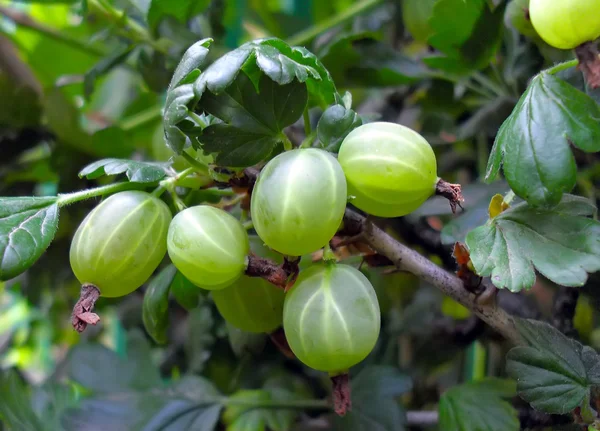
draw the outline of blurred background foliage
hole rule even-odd
[[[450,270],[454,268],[450,245],[487,220],[488,203],[494,194],[508,191],[506,184],[480,185],[493,139],[531,78],[540,68],[571,57],[571,53],[550,48],[538,38],[526,17],[527,0],[395,0],[73,0],[0,1],[0,196],[44,196],[96,186],[112,179],[79,179],[79,169],[98,158],[113,157],[167,161],[173,156],[163,143],[161,112],[169,79],[185,48],[201,38],[214,37],[213,59],[249,40],[272,35],[306,47],[318,55],[332,75],[341,93],[351,90],[355,109],[364,117],[402,123],[420,131],[435,146],[441,177],[463,184],[468,209],[458,217],[451,217],[447,204],[433,198],[415,214],[386,223],[388,232]],[[362,265],[378,293],[383,314],[383,328],[376,350],[353,372],[355,410],[344,419],[332,418],[326,398],[330,390],[327,377],[283,356],[266,335],[247,334],[224,323],[208,296],[179,275],[172,278],[166,344],[159,345],[146,334],[142,320],[145,287],[124,298],[99,300],[102,324],[79,336],[70,326],[70,312],[80,288],[68,265],[68,251],[73,231],[97,200],[63,209],[57,238],[33,269],[0,286],[0,428],[14,430],[209,430],[215,428],[237,430],[398,430],[428,426],[405,411],[437,411],[439,397],[447,388],[486,376],[502,376],[504,345],[465,309],[412,276]],[[583,341],[600,348],[594,296],[587,296],[578,302],[575,324]],[[488,388],[483,382],[464,391],[485,391],[500,408],[499,417],[514,425],[520,412],[501,400],[515,395],[508,382]],[[576,192],[594,199],[599,173],[592,156],[576,154],[581,170]],[[547,316],[551,311],[554,286],[541,279],[528,295]],[[452,414],[468,423],[471,413],[468,404],[454,403]],[[573,69],[561,76],[585,91],[581,74]],[[301,123],[287,130],[294,143],[304,139]],[[310,111],[312,125],[316,125],[322,109]],[[459,328],[476,327],[462,337]],[[503,429],[501,420],[488,429]]]

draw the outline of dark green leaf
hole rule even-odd
[[[66,385],[55,383],[47,383],[40,387],[36,388],[32,395],[31,405],[38,417],[42,418],[47,429],[52,430],[61,430],[60,419],[65,410],[76,405],[79,397],[78,392],[74,385]]]
[[[298,83],[304,83],[311,100],[322,106],[334,103],[339,97],[329,73],[314,54],[301,47],[291,47],[281,40],[274,38],[268,38],[249,42],[224,55],[203,71],[192,84],[184,80],[182,85],[172,87],[168,92],[164,113],[165,133],[168,145],[178,154],[191,142],[183,128],[178,127],[180,123],[190,121],[189,113],[193,111],[200,113],[206,112],[203,105],[206,92],[218,97],[227,90],[231,93],[228,87],[235,82],[241,70],[256,88],[260,87],[261,77],[267,76],[276,83],[287,88],[292,88]],[[251,108],[244,100],[242,107]],[[281,105],[285,105],[285,100],[278,100]],[[193,69],[186,67],[188,74]],[[237,131],[232,131],[228,136],[232,136]]]
[[[522,339],[528,345],[513,348],[507,355],[507,373],[517,381],[517,388],[519,395],[536,409],[548,413],[567,414],[584,402],[589,402],[591,387],[600,384],[600,357],[593,349],[567,337],[555,328],[543,322],[532,320],[516,319],[516,325]]]
[[[107,73],[115,67],[125,62],[131,53],[135,45],[131,45],[116,50],[106,57],[102,59],[91,68],[84,76],[84,80],[83,84],[84,88],[84,96],[89,99],[94,90],[95,83],[99,78]]]
[[[504,8],[496,8],[493,12],[489,7],[486,0],[438,0],[433,7],[433,13],[429,21],[430,26],[433,34],[427,39],[429,44],[446,55],[444,58],[436,57],[426,61],[430,66],[440,68],[449,72],[462,74],[467,72],[471,69],[478,69],[488,66],[500,43],[503,25]]]
[[[343,417],[335,417],[336,429],[346,431],[378,430],[383,431],[404,431],[405,420],[404,413],[399,402],[395,398],[410,390],[412,386],[410,378],[395,368],[386,366],[371,366],[364,369],[351,381],[353,409]]]
[[[150,6],[148,10],[147,19],[150,28],[154,29],[165,16],[170,16],[175,17],[178,21],[183,23],[192,17],[203,12],[210,4],[210,0],[151,0]]]
[[[217,153],[216,162],[223,166],[242,167],[251,166],[266,158],[283,139],[282,130],[296,121],[302,114],[306,106],[307,98],[306,86],[296,81],[281,86],[264,75],[260,80],[259,92],[257,93],[252,82],[244,73],[240,73],[232,84],[223,92],[217,95],[209,92],[204,93],[200,105],[204,111],[222,120],[226,123],[211,125],[204,129],[200,138],[203,150],[208,153]]]
[[[174,277],[171,285],[170,290],[176,301],[184,308],[189,311],[197,307],[199,303],[201,292],[199,288],[191,283],[188,279],[179,272],[177,272]]]
[[[470,232],[465,239],[470,250],[471,260],[478,274],[482,276],[490,276],[495,286],[516,292],[531,287],[535,281],[535,268],[547,278],[558,284],[568,286],[582,286],[587,279],[587,272],[594,272],[600,269],[600,223],[587,217],[595,213],[595,207],[586,199],[570,195],[564,195],[561,203],[552,210],[543,210],[534,208],[525,203],[517,205],[503,212],[484,225]]]
[[[8,280],[20,274],[32,265],[45,251],[55,236],[58,226],[58,218],[59,210],[56,201],[56,197],[9,197],[0,199],[0,280]]]
[[[204,368],[206,362],[211,356],[211,348],[215,341],[215,338],[212,333],[213,327],[215,322],[209,306],[205,304],[191,311],[188,316],[188,334],[185,346],[186,353],[188,358],[189,372],[201,372]]]
[[[269,403],[274,402],[290,400],[297,398],[295,394],[280,388],[275,389],[263,390],[242,390],[237,392],[230,397],[231,404],[226,407],[223,415],[223,419],[227,426],[228,431],[263,431],[267,430],[280,431],[284,431],[289,430],[292,424],[299,413],[297,410],[289,409],[256,408],[252,405],[263,405],[268,408]]]
[[[363,124],[362,120],[356,112],[341,105],[335,105],[328,108],[321,117],[317,126],[318,137],[323,147],[327,150],[333,152],[337,152],[345,137],[353,130]]]
[[[520,431],[520,424],[517,412],[507,399],[516,396],[515,384],[513,381],[490,378],[476,382],[463,384],[450,389],[441,396],[439,404],[439,425],[441,430],[481,431],[479,430],[494,431]]]
[[[143,322],[147,332],[157,343],[162,344],[167,342],[166,331],[169,321],[168,316],[169,290],[177,271],[174,265],[169,265],[162,270],[159,274],[152,279],[144,295],[143,306]]]
[[[86,388],[96,393],[111,393],[126,392],[132,390],[148,390],[160,384],[160,376],[157,368],[152,364],[152,360],[147,343],[139,333],[135,333],[129,338],[128,353],[127,358],[120,357],[114,352],[99,344],[84,343],[74,346],[69,353],[66,363],[66,371],[69,377]]]
[[[66,431],[95,430],[128,431],[213,431],[218,422],[222,406],[220,405],[221,397],[219,393],[210,381],[197,376],[187,376],[168,387],[153,388],[143,392],[124,391],[83,400],[77,407],[67,411],[62,421]]]
[[[522,96],[512,113],[499,130],[488,164],[486,180],[492,180],[497,176],[502,162],[505,177],[515,193],[535,206],[549,207],[557,204],[563,194],[569,192],[575,185],[577,168],[570,147],[570,143],[587,152],[600,151],[600,106],[587,95],[553,75],[542,73],[533,79],[527,90]]]
[[[323,62],[328,69],[338,85],[354,85],[370,87],[389,86],[413,83],[426,76],[427,72],[426,68],[421,64],[397,51],[393,50],[390,46],[377,40],[377,35],[371,32],[363,32],[335,37],[332,42],[324,47],[319,54]]]
[[[0,372],[0,417],[7,426],[13,430],[42,431],[46,429],[30,407],[30,398],[25,386],[15,371],[11,370],[4,370]]]
[[[133,182],[146,183],[156,182],[162,179],[166,176],[166,169],[169,163],[144,162],[132,160],[118,159],[103,159],[86,166],[79,174],[80,179],[84,177],[91,179],[99,178],[104,175],[116,175],[125,173],[129,181]]]

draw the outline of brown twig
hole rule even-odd
[[[444,270],[415,251],[400,243],[370,222],[366,222],[365,217],[347,208],[344,219],[346,230],[357,234],[363,230],[365,242],[371,246],[374,250],[390,259],[401,270],[405,270],[423,279],[471,310],[484,321],[507,339],[516,344],[520,344],[521,340],[516,329],[512,317],[496,305],[494,300],[489,303],[480,303],[477,296],[465,289],[463,283],[460,279]]]
[[[458,205],[462,210],[462,203],[464,200],[461,190],[461,185],[457,184],[453,184],[449,183],[442,179],[440,179],[436,185],[436,189],[435,194],[445,197],[449,202],[452,212],[455,213]]]
[[[84,331],[88,324],[95,325],[99,322],[100,319],[98,315],[92,312],[94,306],[100,295],[100,292],[96,286],[92,284],[83,284],[81,288],[80,298],[79,299],[73,308],[72,317],[72,324],[75,330],[80,333]]]
[[[343,416],[350,411],[352,407],[350,382],[348,373],[344,373],[336,376],[332,376],[331,379],[333,385],[332,394],[333,398],[334,410],[339,416]]]
[[[283,265],[279,265],[268,259],[262,258],[251,254],[248,258],[248,263],[245,274],[251,277],[260,277],[274,285],[287,291],[293,284],[298,276],[299,270],[298,265],[299,259],[293,261],[286,258],[285,257]]]

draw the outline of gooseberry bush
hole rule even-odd
[[[600,349],[595,272],[600,271],[600,228],[596,209],[600,140],[600,2],[596,0],[407,0],[392,2],[361,0],[350,5],[315,5],[315,24],[292,35],[279,20],[286,13],[252,1],[252,13],[236,27],[230,22],[239,10],[226,2],[136,1],[133,9],[105,0],[56,7],[85,21],[91,46],[44,26],[12,4],[0,10],[14,28],[29,28],[80,51],[96,52],[102,57],[79,78],[61,69],[60,78],[39,88],[23,79],[21,94],[2,80],[0,88],[10,105],[0,123],[12,128],[0,142],[35,141],[14,164],[25,163],[57,148],[59,168],[44,165],[15,176],[47,186],[46,170],[58,169],[66,184],[45,192],[39,188],[0,198],[0,293],[23,299],[4,321],[5,300],[0,295],[0,329],[10,327],[9,338],[48,341],[20,318],[29,303],[18,291],[39,299],[38,321],[48,308],[69,304],[71,347],[58,370],[41,385],[26,387],[15,371],[0,373],[0,418],[7,429],[248,430],[331,429],[350,430],[512,430],[559,426],[600,431]],[[116,86],[94,100],[99,86],[120,68],[132,70],[146,92],[118,115],[134,112],[133,119],[84,128],[72,98],[85,107],[127,97]],[[109,41],[93,45],[98,17],[110,23],[109,39],[120,48],[109,54]],[[77,281],[67,295],[35,286],[59,279]],[[0,363],[26,369],[17,348]],[[19,71],[43,67],[26,50]],[[9,38],[23,50],[32,42],[16,33]],[[69,273],[57,270],[68,255]],[[45,380],[25,372],[31,384]],[[44,5],[30,9],[41,17]],[[140,109],[152,100],[156,108]],[[44,278],[35,274],[46,265]]]

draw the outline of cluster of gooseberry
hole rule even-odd
[[[364,359],[375,346],[380,331],[380,310],[374,290],[367,278],[356,268],[329,260],[303,268],[295,281],[288,280],[288,292],[247,271],[255,253],[281,260],[305,256],[327,246],[341,226],[348,199],[359,209],[376,216],[397,217],[413,211],[435,192],[438,181],[434,152],[426,140],[417,133],[403,126],[380,122],[363,125],[351,132],[342,143],[338,158],[324,150],[313,148],[291,150],[278,155],[267,163],[260,173],[251,194],[250,213],[257,236],[249,236],[241,221],[222,209],[206,204],[185,209],[172,218],[168,206],[156,196],[140,191],[125,191],[109,197],[90,213],[76,232],[71,249],[71,264],[76,277],[88,288],[93,285],[97,294],[112,297],[128,294],[144,283],[158,266],[166,252],[177,269],[198,287],[209,290],[218,310],[227,321],[245,331],[270,333],[282,325],[289,345],[296,357],[311,368],[329,373],[333,378],[347,374],[348,369]],[[80,301],[73,320],[94,323],[89,302]]]

